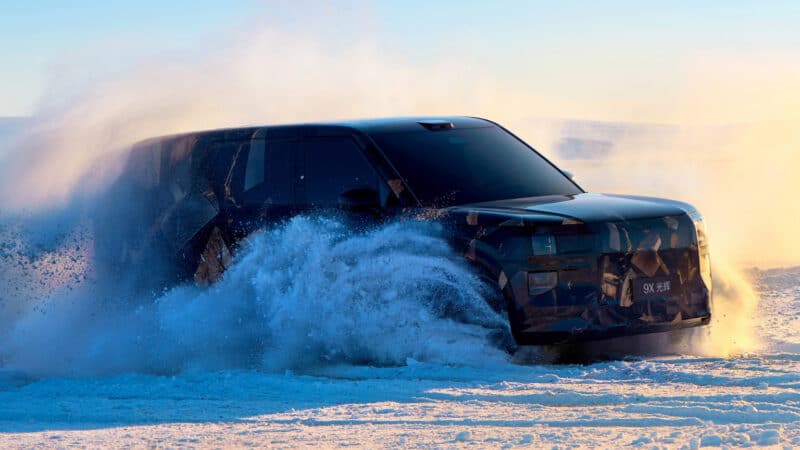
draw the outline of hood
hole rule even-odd
[[[563,196],[559,195],[502,200],[460,206],[453,209],[465,210],[517,217],[529,215],[578,220],[586,223],[616,221],[623,221],[679,215],[695,210],[691,205],[679,201],[648,197],[606,194],[581,193],[583,194]]]

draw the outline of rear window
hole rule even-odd
[[[515,137],[497,126],[480,128],[458,129],[389,134],[375,134],[373,138],[424,206],[442,207],[503,199],[551,195],[567,195],[581,193],[580,189],[545,159]]]

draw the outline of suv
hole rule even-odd
[[[705,325],[710,321],[711,280],[709,256],[702,219],[694,207],[677,201],[645,197],[585,193],[571,178],[520,139],[493,121],[468,117],[398,118],[213,130],[152,139],[135,145],[121,177],[108,192],[111,199],[96,221],[98,239],[95,250],[103,268],[162,261],[160,284],[192,279],[204,285],[220,278],[242,240],[255,230],[310,211],[341,214],[349,218],[374,221],[409,215],[442,222],[452,243],[495,289],[497,308],[507,311],[513,336],[519,345],[583,341]]]

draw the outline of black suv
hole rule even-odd
[[[492,121],[467,117],[399,118],[213,130],[152,139],[135,145],[122,176],[109,191],[110,200],[95,224],[100,230],[95,252],[104,267],[123,267],[159,260],[165,263],[161,282],[170,283],[193,278],[198,283],[211,283],[224,272],[242,239],[255,230],[309,211],[338,214],[353,220],[379,221],[400,217],[421,217],[442,222],[454,246],[495,289],[499,307],[507,311],[513,336],[519,344],[562,343],[704,325],[710,321],[711,279],[708,250],[701,215],[689,204],[655,198],[586,193],[563,172],[512,133]]]

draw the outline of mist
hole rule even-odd
[[[551,111],[565,111],[537,89],[535,73],[528,81],[500,81],[492,67],[482,65],[465,51],[426,63],[387,53],[382,43],[368,33],[357,40],[336,39],[335,19],[300,30],[286,26],[254,27],[247,31],[225,30],[210,39],[218,45],[180,55],[155,55],[130,64],[130,69],[92,82],[58,82],[20,133],[0,143],[0,199],[4,211],[37,211],[62,207],[78,197],[91,196],[115,178],[129,144],[153,136],[210,128],[405,115],[453,114],[486,117],[504,124],[563,167],[571,168],[586,189],[597,192],[633,193],[676,198],[696,205],[707,219],[716,252],[724,250],[732,265],[770,267],[800,263],[800,240],[793,231],[800,225],[800,203],[786,199],[798,186],[792,170],[800,166],[799,94],[796,82],[800,73],[799,65],[763,58],[754,60],[752,66],[717,58],[698,62],[683,80],[685,94],[663,108],[682,111],[671,115],[671,123],[613,136],[613,152],[587,160],[564,159],[556,149],[565,132],[562,120],[540,120]],[[598,111],[597,122],[620,116],[618,111]],[[596,138],[589,129],[577,137]]]
[[[376,45],[368,41],[343,48],[325,44],[325,34],[307,36],[280,29],[267,29],[258,32],[228,36],[223,39],[228,45],[177,60],[148,59],[131,71],[46,101],[28,124],[24,133],[6,146],[0,175],[0,201],[10,210],[41,209],[63,205],[78,196],[90,195],[106,186],[118,173],[121,157],[130,144],[149,137],[194,130],[260,124],[272,124],[400,115],[421,115],[454,114],[495,116],[502,110],[507,118],[519,95],[510,89],[497,86],[488,72],[454,59],[427,66],[419,66],[387,55]]]

